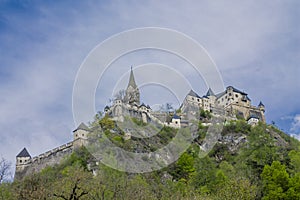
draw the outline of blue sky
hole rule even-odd
[[[78,70],[84,59],[93,48],[107,38],[122,31],[134,28],[151,26],[169,28],[185,33],[203,45],[217,65],[223,78],[225,85],[232,85],[247,92],[255,106],[261,100],[265,104],[267,121],[274,121],[279,128],[299,138],[300,130],[300,70],[299,66],[300,60],[300,2],[296,0],[278,1],[203,1],[72,1],[36,1],[22,0],[12,1],[0,0],[0,125],[1,131],[0,154],[14,163],[15,155],[25,146],[33,156],[71,140],[74,127],[72,115],[72,96],[73,84]],[[130,65],[139,65],[149,62],[161,63],[175,66],[184,73],[185,63],[169,55],[149,51],[125,56],[115,63],[103,79],[105,87],[99,87],[96,96],[96,106],[100,111],[111,96],[111,90],[118,78],[128,71]],[[145,87],[142,91],[142,100],[154,104],[162,90],[155,87]],[[186,77],[190,78],[193,89],[201,95],[207,90],[202,80],[198,80],[187,72]],[[136,77],[138,83],[143,77]],[[166,94],[162,99],[169,100]]]

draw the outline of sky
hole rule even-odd
[[[15,164],[15,156],[26,146],[32,157],[72,140],[72,132],[76,127],[73,120],[72,105],[73,86],[79,69],[85,59],[96,46],[111,36],[130,29],[146,27],[158,27],[171,29],[184,33],[202,45],[216,64],[221,75],[225,86],[231,85],[248,93],[254,105],[262,101],[266,107],[267,123],[273,123],[287,133],[300,139],[300,66],[300,2],[296,0],[278,1],[232,1],[130,1],[76,1],[66,0],[62,1],[0,0],[0,129],[0,155]],[[128,80],[130,66],[141,66],[145,63],[160,63],[167,66],[171,66],[190,81],[192,89],[201,95],[205,94],[207,88],[203,81],[193,73],[187,63],[175,56],[165,52],[150,50],[143,50],[123,56],[111,65],[99,82],[95,96],[95,106],[97,110],[102,110],[112,96],[112,91],[120,79]],[[174,100],[174,95],[165,88],[150,85],[141,88],[141,97],[143,102],[153,105],[169,101],[176,106],[181,102]],[[146,76],[164,78],[165,74],[150,74],[135,76],[138,85]]]

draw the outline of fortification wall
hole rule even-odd
[[[39,155],[32,158],[28,161],[29,162],[24,163],[24,169],[22,170],[16,170],[15,177],[16,180],[19,180],[28,175],[39,172],[43,169],[48,166],[54,166],[54,165],[59,163],[64,158],[72,153],[74,148],[73,143],[74,142],[70,142],[68,143],[60,146],[56,148]]]

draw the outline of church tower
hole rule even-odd
[[[129,81],[126,91],[125,98],[125,103],[127,103],[133,105],[140,105],[140,95],[139,90],[136,84],[132,68],[131,66],[131,69]]]

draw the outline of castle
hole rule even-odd
[[[171,118],[167,119],[166,113],[155,111],[152,110],[150,106],[140,102],[140,93],[134,77],[133,71],[131,69],[129,81],[124,97],[117,97],[111,106],[105,106],[105,113],[111,117],[116,121],[123,121],[126,115],[140,119],[145,123],[151,121],[155,121],[164,125],[171,126],[175,128],[180,128],[185,122],[185,115],[189,112],[187,108],[192,106],[198,110],[208,111],[213,115],[220,115],[229,120],[233,120],[240,118],[247,120],[249,124],[254,125],[260,121],[265,122],[265,115],[264,117],[265,107],[261,101],[258,106],[253,106],[249,97],[248,94],[237,89],[232,86],[228,86],[225,91],[215,95],[211,88],[209,88],[205,96],[200,96],[192,90],[187,94],[179,109],[180,112],[174,113]]]
[[[165,112],[153,111],[150,106],[140,102],[140,92],[135,80],[132,68],[131,68],[129,81],[124,96],[116,97],[111,105],[104,108],[106,115],[111,117],[115,121],[124,121],[124,116],[128,116],[136,118],[140,120],[144,123],[155,122],[166,126],[170,126],[174,128],[180,128],[187,125],[186,116],[189,111],[188,107],[193,107],[197,110],[200,110],[208,112],[216,116],[222,116],[226,119],[233,120],[240,118],[247,120],[250,125],[255,125],[260,121],[265,122],[265,118],[264,114],[265,110],[265,106],[260,102],[258,106],[251,105],[251,101],[247,93],[241,91],[231,86],[228,86],[225,91],[218,94],[215,94],[210,87],[205,96],[200,96],[192,90],[188,93],[177,112]],[[76,149],[87,144],[88,140],[89,128],[82,122],[73,132],[73,140],[70,142],[32,158],[25,147],[16,157],[16,164],[15,179],[21,179],[26,176],[40,171],[47,166],[52,166],[60,162],[65,157],[70,154]],[[126,139],[130,139],[130,135],[125,135]]]

